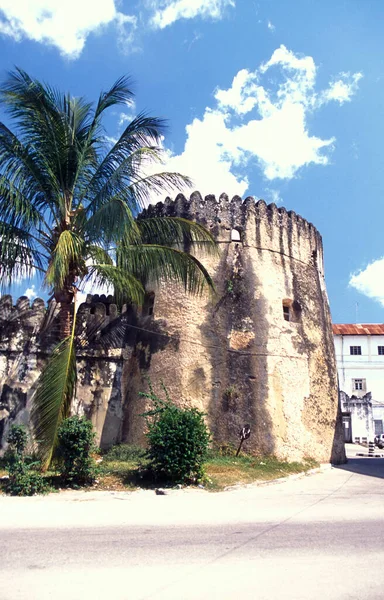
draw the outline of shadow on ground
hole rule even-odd
[[[335,468],[353,473],[374,477],[380,478],[384,479],[384,458],[360,458],[348,458],[348,462],[344,464],[340,465],[335,465],[334,468]]]

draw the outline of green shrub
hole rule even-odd
[[[13,425],[10,430],[7,440],[9,445],[6,455],[6,467],[8,471],[9,477],[6,487],[6,492],[11,495],[16,496],[29,496],[48,492],[48,487],[46,482],[40,473],[32,470],[39,467],[39,463],[35,462],[26,462],[24,453],[27,442],[27,433],[24,427],[19,425]]]
[[[6,491],[9,495],[16,496],[30,496],[38,494],[43,494],[48,492],[49,488],[46,482],[40,473],[36,472],[30,471],[28,467],[24,464],[22,468],[13,469],[13,468],[9,469],[9,475],[10,477],[6,487]]]
[[[152,470],[157,477],[163,477],[173,482],[197,481],[203,477],[203,465],[207,457],[210,435],[204,420],[204,414],[195,408],[181,408],[171,402],[163,385],[166,401],[162,400],[155,393],[150,385],[150,394],[141,394],[153,402],[154,408],[145,414],[147,420],[148,430],[147,436],[149,445],[148,453]]]
[[[97,470],[96,463],[90,454],[95,450],[94,439],[95,435],[93,429],[92,423],[88,420],[77,416],[73,416],[64,420],[59,429],[58,436],[59,445],[58,448],[58,453],[62,461],[62,465],[61,474],[66,484],[76,486],[92,484],[96,478]]]
[[[10,452],[17,454],[22,456],[26,447],[28,438],[26,430],[24,426],[20,425],[12,425],[9,432],[7,440],[9,447]]]

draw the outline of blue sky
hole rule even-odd
[[[383,176],[384,150],[384,45],[382,31],[384,8],[383,0],[259,0],[144,0],[138,3],[113,0],[0,0],[0,74],[3,78],[16,65],[40,79],[65,91],[93,99],[122,74],[131,74],[136,94],[135,105],[109,114],[106,124],[109,137],[116,138],[129,117],[141,110],[169,119],[169,130],[164,140],[166,167],[191,176],[201,193],[252,195],[291,209],[314,223],[323,236],[327,285],[334,322],[361,322],[384,322],[384,180]],[[14,293],[23,293],[31,285],[23,281]]]

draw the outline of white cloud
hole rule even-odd
[[[276,205],[281,204],[283,203],[283,199],[280,195],[280,191],[276,189],[269,188],[265,188],[264,190],[265,194],[264,193],[263,199],[267,201],[268,202],[272,202],[276,204]]]
[[[243,195],[248,187],[247,169],[258,164],[267,180],[290,179],[296,176],[301,168],[310,164],[325,165],[329,163],[329,154],[335,142],[335,138],[324,139],[309,134],[307,117],[326,103],[333,101],[341,105],[355,93],[361,74],[340,74],[327,89],[319,92],[315,91],[316,67],[313,57],[296,55],[284,46],[280,46],[266,63],[261,64],[254,72],[242,68],[234,77],[229,89],[217,89],[214,94],[216,105],[206,108],[201,118],[196,118],[186,126],[186,141],[183,151],[177,155],[169,151],[165,168],[188,175],[194,180],[194,188],[205,194],[226,191],[229,195],[236,194]],[[341,81],[347,87],[337,88],[334,83]]]
[[[102,26],[115,22],[120,38],[129,38],[132,31],[136,26],[136,17],[123,14],[117,11],[114,0],[104,0],[97,2],[90,0],[0,0],[0,33],[10,36],[17,41],[27,38],[39,42],[51,44],[59,48],[60,52],[64,55],[75,57],[79,56],[91,31],[96,31]]]
[[[221,19],[226,8],[235,6],[235,0],[155,0],[151,2],[154,12],[151,22],[154,27],[162,29],[172,24],[180,19],[191,19],[197,17],[215,19]]]
[[[374,261],[365,268],[356,273],[352,274],[350,278],[349,285],[353,287],[361,293],[384,305],[384,257]]]
[[[220,109],[225,109],[229,107],[237,113],[240,114],[245,114],[252,110],[258,101],[258,87],[255,82],[255,77],[246,69],[241,69],[233,79],[231,88],[224,90],[219,89],[214,93]]]
[[[350,101],[352,97],[356,92],[358,88],[358,83],[363,76],[361,72],[353,74],[347,73],[341,73],[338,79],[332,82],[327,91],[326,89],[320,98],[320,102],[335,100],[342,104],[345,102]]]
[[[31,287],[26,289],[23,295],[27,297],[30,301],[35,299],[37,296],[37,294],[34,283]]]
[[[268,20],[267,25],[268,29],[272,32],[275,32],[276,27],[272,24],[272,22]]]
[[[124,127],[126,127],[130,121],[131,122],[134,119],[135,115],[136,106],[134,101],[131,101],[129,105],[129,112],[124,111],[119,113],[118,123],[118,127],[119,131]]]
[[[200,190],[203,195],[213,193],[218,196],[224,191],[229,195],[237,194],[242,195],[248,187],[248,177],[233,174],[234,160],[233,155],[226,157],[225,140],[228,133],[223,116],[220,112],[207,109],[202,120],[196,118],[193,122],[186,127],[187,138],[183,152],[179,155],[175,155],[168,151],[165,156],[165,163],[162,170],[181,173],[190,177],[193,181],[193,187]],[[147,173],[159,171],[159,165],[152,165],[151,169],[146,169]],[[228,147],[231,140],[227,140]],[[156,198],[151,201],[155,202]]]

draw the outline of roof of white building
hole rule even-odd
[[[384,335],[384,324],[333,324],[333,333],[336,335]]]

